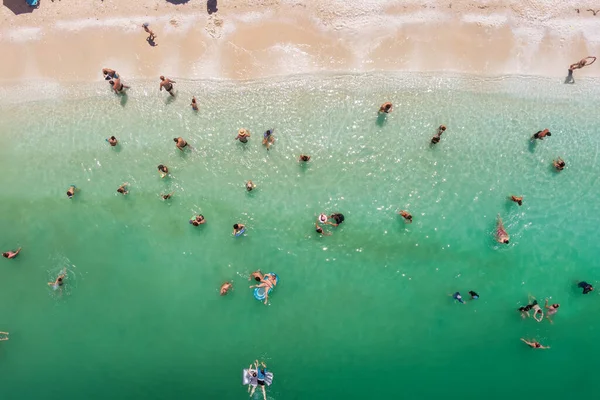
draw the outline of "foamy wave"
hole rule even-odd
[[[24,28],[13,29],[1,35],[0,36],[0,40],[4,40],[5,36],[9,41],[18,42],[24,42],[28,41],[39,40],[42,34],[42,29],[37,27],[22,27]]]

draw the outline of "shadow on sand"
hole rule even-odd
[[[217,4],[217,0],[207,0],[207,12],[209,15],[217,12],[218,11]]]
[[[28,5],[25,0],[3,0],[3,5],[11,11],[16,15],[24,14],[28,13],[32,13],[37,7],[33,7]]]

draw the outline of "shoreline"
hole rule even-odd
[[[14,55],[0,65],[2,84],[30,80],[55,80],[61,82],[83,82],[101,80],[101,68],[106,67],[118,70],[125,80],[150,79],[163,75],[197,80],[208,79],[237,80],[242,81],[316,73],[430,72],[491,76],[510,76],[515,75],[565,77],[569,65],[586,56],[600,54],[600,19],[583,13],[557,19],[556,5],[550,4],[542,10],[535,3],[519,8],[509,2],[476,6],[464,0],[447,4],[440,1],[400,5],[384,0],[375,3],[332,0],[331,4],[308,7],[311,2],[238,0],[220,7],[216,13],[208,15],[205,8],[197,4],[174,5],[145,0],[136,5],[125,4],[122,0],[107,0],[100,4],[77,6],[71,14],[66,2],[44,3],[30,14],[7,15],[7,7],[3,8],[4,28],[0,28],[0,52]],[[149,45],[140,25],[147,20],[157,35],[155,48]],[[576,71],[575,78],[600,77],[600,69],[593,66]],[[112,15],[106,15],[105,8],[116,8]],[[59,11],[65,9],[69,11],[70,20]]]

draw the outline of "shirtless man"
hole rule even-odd
[[[496,236],[495,234],[497,243],[508,244],[509,242],[509,236],[504,227],[500,214],[497,215]]]
[[[531,140],[537,139],[542,140],[543,140],[544,137],[548,136],[548,137],[552,136],[550,131],[548,129],[544,129],[544,130],[536,132],[532,137]]]
[[[117,145],[118,143],[118,141],[115,136],[111,136],[110,138],[106,139],[109,144],[113,147]]]
[[[154,41],[154,40],[156,37],[155,33],[149,28],[149,23],[144,23],[142,26],[146,33],[150,34],[149,35],[147,39],[149,42]]]
[[[561,171],[565,168],[566,164],[563,159],[559,157],[558,159],[553,161],[553,165],[557,171]]]
[[[75,191],[78,189],[73,185],[72,185],[68,188],[67,193],[67,195],[69,199],[72,199],[74,197]]]
[[[572,84],[574,83],[573,72],[576,69],[580,69],[586,66],[590,65],[594,63],[596,59],[597,58],[593,56],[589,56],[583,59],[582,59],[578,62],[570,65],[568,71],[568,75],[564,83],[568,83]]]
[[[124,195],[128,194],[128,191],[127,186],[130,184],[126,183],[123,183],[117,190],[117,192],[122,194]]]
[[[387,114],[393,111],[393,107],[391,102],[385,102],[385,103],[381,105],[379,110],[378,113],[380,114],[384,113]]]
[[[164,77],[165,76],[160,76],[161,83],[160,84],[160,91],[164,90],[162,89],[164,88],[170,95],[174,97],[175,96],[173,90],[173,84],[177,82],[174,81],[169,79]]]
[[[412,223],[412,215],[408,212],[404,210],[401,210],[397,213],[403,217],[406,223]]]
[[[171,198],[174,193],[175,192],[172,192],[168,194],[161,194],[161,196],[163,200],[167,200]]]
[[[123,90],[125,89],[129,89],[131,87],[123,84],[122,85],[120,78],[116,78],[116,79],[109,81],[113,86],[112,87],[115,94],[124,94]]]
[[[9,251],[2,253],[2,256],[8,259],[12,259],[16,257],[20,253],[21,249],[21,247],[20,247],[15,251]]]
[[[247,143],[250,136],[250,132],[244,128],[240,128],[236,137],[235,140],[238,140],[243,143]]]
[[[107,68],[103,68],[102,71],[105,80],[119,79],[120,78],[117,72],[114,70]]]
[[[55,290],[59,288],[64,284],[64,280],[66,276],[66,269],[63,269],[54,282],[48,282],[48,285],[53,287]]]
[[[168,167],[162,164],[161,163],[158,167],[158,170],[161,177],[162,178],[166,177],[169,173]]]
[[[532,348],[541,349],[550,349],[550,346],[542,346],[540,343],[533,339],[530,341],[527,340],[523,338],[519,339],[522,341]]]
[[[220,290],[220,294],[221,296],[226,295],[229,290],[233,288],[233,286],[231,282],[226,282],[222,284]]]
[[[432,144],[436,144],[440,142],[442,133],[447,129],[445,125],[440,125],[436,134],[432,137],[431,142]]]
[[[522,205],[523,197],[521,196],[517,196],[511,195],[509,199],[514,202],[518,204],[520,206]]]
[[[303,154],[302,153],[299,157],[298,162],[302,162],[306,163],[306,162],[310,161],[311,157],[311,156]]]
[[[173,140],[176,144],[176,146],[179,150],[183,151],[186,146],[188,146],[188,143],[181,137],[177,137],[179,138],[173,138]]]

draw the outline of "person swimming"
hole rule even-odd
[[[126,182],[127,183],[122,184],[117,190],[117,192],[122,194],[125,195],[129,193],[128,189],[127,191],[127,186],[130,184]]]
[[[247,180],[245,187],[246,185],[246,190],[249,192],[256,188],[256,186],[250,179],[248,182]]]
[[[68,198],[71,199],[73,198],[76,190],[77,190],[76,186],[72,185],[68,188],[66,195],[67,193]]]
[[[536,132],[532,137],[531,140],[533,140],[537,139],[542,140],[547,136],[549,137],[553,135],[551,133],[548,129],[544,129],[544,130]]]
[[[461,304],[465,304],[465,303],[462,297],[459,292],[456,292],[452,295],[451,295],[453,298],[455,300],[461,303]]]
[[[546,318],[550,321],[548,322],[553,323],[552,319],[549,317],[557,313],[560,306],[558,303],[548,305],[548,299],[545,300],[545,305],[544,307],[548,310],[546,313]]]
[[[519,307],[518,312],[520,310],[522,319],[527,318],[525,317],[530,317],[529,311],[532,309],[532,305],[528,305],[523,307]]]
[[[442,133],[445,132],[446,128],[446,126],[444,125],[440,125],[436,134],[432,137],[431,142],[432,144],[436,144],[440,142]]]
[[[553,165],[554,167],[557,171],[561,171],[565,168],[566,164],[563,159],[559,157],[558,159],[553,161]]]
[[[303,154],[302,153],[299,157],[298,162],[302,162],[306,163],[306,162],[310,161],[311,157],[311,156]]]
[[[195,97],[192,97],[191,104],[190,104],[192,108],[194,111],[198,111],[198,107],[197,102]]]
[[[268,371],[264,362],[261,362],[262,369],[259,366],[258,360],[255,361],[255,366],[257,382],[257,386],[261,387],[263,395],[263,400],[267,400],[265,381],[266,381],[266,375]],[[250,397],[252,397],[255,391],[256,387],[256,386],[252,386],[251,392],[250,393]]]
[[[551,347],[549,346],[547,347],[543,346],[538,342],[534,340],[530,341],[527,340],[523,338],[521,338],[521,342],[522,341],[532,348],[541,349],[548,349]]]
[[[471,298],[471,300],[474,300],[479,299],[479,295],[476,292],[472,291],[467,292],[470,294]]]
[[[411,223],[413,222],[412,217],[412,215],[408,212],[404,210],[401,210],[397,213],[403,217],[406,223]]]
[[[512,201],[516,203],[520,206],[521,206],[523,201],[523,197],[521,196],[516,196],[512,195],[508,198]]]
[[[58,276],[56,280],[53,282],[48,282],[48,285],[52,287],[55,290],[63,286],[65,278],[66,278],[66,268],[64,268]]]
[[[331,232],[324,231],[322,227],[317,223],[315,223],[315,229],[317,233],[324,236],[328,236],[332,235]]]
[[[245,225],[236,223],[236,224],[233,225],[233,235],[240,235],[245,228]]]
[[[497,215],[496,232],[496,241],[499,243],[505,244],[509,244],[509,236],[504,227],[500,214]]]
[[[171,198],[173,196],[174,192],[170,192],[172,193],[165,194],[161,194],[161,196],[163,200],[167,200]]]
[[[107,139],[107,142],[113,147],[117,145],[118,143],[118,141],[115,136],[111,136],[111,137]]]
[[[240,128],[236,137],[235,140],[239,140],[242,143],[247,143],[250,136],[250,132],[244,128]]]
[[[578,287],[583,289],[583,294],[586,294],[592,291],[593,291],[593,286],[588,283],[584,281],[578,283]]]
[[[205,223],[206,222],[205,217],[201,214],[200,214],[190,219],[190,224],[192,224],[194,226],[198,226]]]
[[[249,281],[253,279],[258,282],[260,282],[264,279],[264,275],[262,274],[261,270],[258,270],[251,273],[249,278],[248,279]]]
[[[264,274],[263,279],[262,279],[260,284],[250,286],[250,288],[264,288],[265,298],[264,302],[265,306],[268,302],[268,299],[269,291],[274,288],[277,284],[277,279],[275,275],[274,274],[266,273],[268,274]]]
[[[2,253],[2,256],[5,258],[9,259],[13,259],[17,257],[20,252],[22,248],[20,246],[17,250],[13,251],[7,251]]]
[[[340,213],[334,213],[329,216],[329,217],[335,221],[335,223],[330,222],[326,222],[329,224],[335,227],[336,227],[343,223],[345,219],[344,215]]]
[[[176,144],[176,146],[179,150],[183,151],[186,146],[188,146],[188,143],[181,137],[177,137],[179,138],[173,138],[173,140]]]
[[[220,295],[222,296],[227,294],[229,290],[230,290],[234,287],[233,286],[231,282],[226,282],[222,284],[220,288]]]
[[[161,164],[159,165],[158,166],[158,170],[161,177],[162,178],[166,177],[169,173],[168,167],[162,164]]]
[[[274,129],[270,129],[264,132],[262,144],[266,146],[267,150],[269,150],[270,146],[270,145],[274,144],[275,140],[274,135],[273,137]]]
[[[378,113],[380,114],[384,113],[387,114],[393,111],[393,106],[391,102],[385,102],[385,103],[381,105],[379,110]]]

